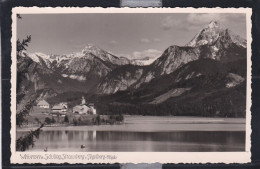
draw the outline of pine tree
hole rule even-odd
[[[30,146],[34,147],[34,138],[37,138],[38,140],[41,130],[42,126],[43,128],[43,123],[39,128],[33,131],[30,131],[29,134],[26,135],[21,137],[16,140],[16,150],[19,151],[26,151]]]
[[[17,51],[18,55],[21,55],[21,53],[23,50],[27,50],[26,46],[27,48],[28,46],[28,45],[31,41],[31,35],[30,35],[25,38],[27,39],[23,39],[21,42],[18,38],[17,43]]]
[[[17,139],[16,142],[16,150],[19,151],[26,151],[31,145],[33,148],[35,140],[35,138],[38,139],[40,134],[41,129],[44,125],[42,124],[39,128],[33,131],[32,131],[28,134]],[[17,112],[16,117],[16,125],[20,126],[25,122],[27,121],[26,118],[33,106],[33,102],[34,104],[35,100],[30,100],[24,107],[20,112]],[[29,35],[25,40],[24,38],[21,42],[18,38],[17,43],[17,56],[19,56],[23,50],[27,50],[26,48],[31,41],[31,35]],[[22,17],[18,14],[17,13],[17,18],[20,19],[22,19]]]

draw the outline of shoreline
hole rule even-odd
[[[106,126],[101,126],[77,126],[59,127],[44,127],[43,126],[42,131],[105,131],[130,132],[172,132],[191,131],[207,131],[226,132],[238,132],[247,130],[245,128],[243,129],[240,128],[236,129],[220,128],[222,129],[211,128],[207,127],[207,128],[185,128],[167,129],[163,130],[150,130],[152,129],[145,130],[127,129],[129,130],[114,129]],[[23,128],[21,129],[17,129],[16,132],[29,132],[29,131],[37,129],[38,128]]]
[[[76,126],[61,126],[43,127],[42,130],[45,131],[107,131],[130,132],[164,132],[191,131],[246,131],[246,124],[244,118],[219,118],[197,117],[184,117],[178,116],[180,117],[159,116],[161,117],[153,116],[125,116],[125,120],[123,124],[105,125],[98,125]],[[23,128],[16,128],[16,132],[24,132],[36,129],[38,127],[27,127]]]

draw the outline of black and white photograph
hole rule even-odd
[[[66,162],[71,158],[78,162],[77,154],[87,155],[81,163],[90,163],[91,159],[103,161],[97,157],[89,158],[91,154],[105,154],[107,159],[113,162],[121,162],[121,155],[125,157],[130,154],[125,161],[129,162],[142,161],[147,162],[148,156],[160,158],[171,159],[171,152],[177,156],[178,162],[187,161],[191,153],[200,154],[204,157],[213,157],[215,152],[221,160],[213,159],[217,162],[225,162],[225,157],[232,157],[229,162],[245,162],[240,160],[250,160],[251,80],[251,35],[250,24],[251,11],[247,9],[193,9],[125,8],[118,9],[106,8],[85,8],[72,10],[64,8],[54,9],[34,8],[19,8],[13,12],[12,63],[12,154],[14,162],[31,162],[30,158],[39,152],[40,157],[34,158],[37,162],[52,162],[57,159]],[[58,153],[49,157],[47,154]]]

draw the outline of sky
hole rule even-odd
[[[170,13],[142,14],[134,13],[128,14],[124,13],[118,14],[89,14],[23,14],[21,19],[17,19],[17,38],[23,39],[28,35],[32,35],[32,40],[27,49],[28,53],[41,52],[47,54],[69,54],[75,52],[80,52],[88,43],[110,52],[118,56],[124,56],[130,58],[139,58],[145,56],[156,57],[160,56],[165,49],[172,45],[177,45],[182,46],[186,44],[204,27],[212,20],[217,20],[223,25],[242,37],[246,39],[246,18],[245,14],[223,14],[189,13]]]

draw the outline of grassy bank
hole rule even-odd
[[[124,119],[124,115],[98,115],[80,114],[76,114],[71,112],[67,112],[63,114],[56,113],[56,114],[52,113],[49,109],[33,109],[26,117],[26,119],[22,125],[19,127],[35,127],[39,126],[43,124],[47,127],[71,126],[94,125],[104,125],[119,124],[123,123]]]

